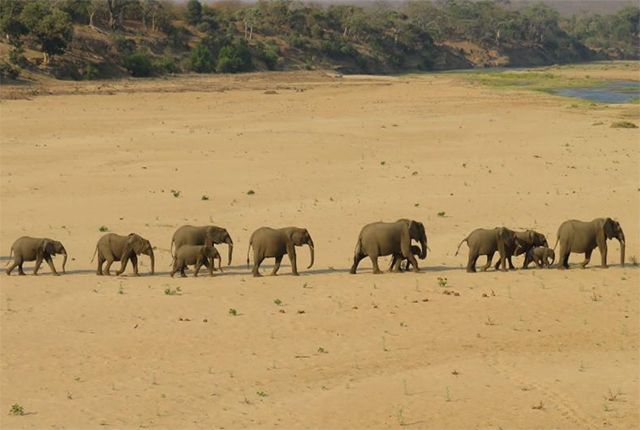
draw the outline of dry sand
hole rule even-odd
[[[627,236],[627,257],[639,256],[638,130],[609,128],[616,119],[638,120],[638,105],[594,106],[540,93],[474,87],[455,74],[414,77],[336,77],[325,73],[249,74],[241,78],[207,77],[105,84],[111,96],[93,84],[57,84],[57,95],[2,101],[1,248],[4,264],[12,241],[23,234],[60,239],[71,253],[66,276],[52,277],[45,264],[40,277],[1,277],[1,381],[0,416],[3,428],[521,428],[639,428],[639,279],[637,266],[620,267],[618,242],[609,242],[609,270],[600,269],[597,249],[588,269],[465,273],[466,244],[455,258],[457,243],[476,227],[536,228],[555,243],[555,232],[562,221],[610,216],[619,219]],[[370,262],[364,259],[356,276],[348,274],[357,235],[364,223],[403,217],[424,221],[431,250],[419,273],[372,275]],[[237,244],[233,263],[221,276],[181,279],[168,277],[171,234],[182,224],[225,226]],[[278,277],[251,278],[244,264],[248,239],[253,229],[263,226],[307,226],[316,242],[316,265],[293,278],[286,257]],[[121,235],[136,231],[157,245],[156,277],[148,277],[148,259],[142,257],[141,277],[96,277],[91,257],[102,226]],[[25,416],[7,415],[14,403],[24,406]],[[308,249],[299,250],[299,267],[308,266]],[[182,294],[165,296],[165,288],[179,288]]]

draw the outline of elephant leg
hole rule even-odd
[[[559,259],[557,269],[560,270],[564,270],[569,268],[568,261],[569,257],[569,253],[564,245],[561,242],[558,257]]]
[[[479,256],[477,252],[473,251],[470,248],[468,258],[468,262],[466,270],[469,273],[475,273],[476,271],[476,263]]]
[[[398,260],[398,257],[395,253],[393,256],[392,254],[392,259],[389,266],[389,272],[396,272],[401,270],[400,264],[396,266],[396,264]]]
[[[187,276],[185,272],[185,270],[187,267],[187,265],[183,262],[181,262],[180,265],[180,270],[181,276],[182,278],[186,278]]]
[[[512,257],[510,254],[507,259],[508,259],[509,267],[510,270],[515,270],[515,266],[514,266],[512,261]]]
[[[259,268],[261,264],[264,260],[264,256],[260,255],[256,255],[258,253],[254,254],[254,263],[252,271],[252,275],[255,277],[260,277],[262,276],[259,271]]]
[[[55,276],[60,276],[58,272],[56,270],[52,260],[51,256],[47,255],[46,257],[45,255],[45,260],[49,266],[52,272]]]
[[[111,276],[110,269],[115,260],[109,258],[108,257],[106,261],[105,272],[107,276]],[[127,260],[126,258],[121,269],[122,271],[123,272],[126,267],[126,264]]]
[[[271,274],[271,276],[277,276],[277,271],[279,270],[283,257],[284,256],[280,256],[275,258],[275,264]]]
[[[18,263],[17,262],[19,271],[19,276],[26,276],[26,275],[23,268],[24,260],[22,259],[20,259]]]
[[[198,274],[203,264],[203,260],[200,258],[198,258],[197,262],[196,260],[195,268],[194,277],[198,277]]]
[[[42,263],[43,259],[42,257],[37,257],[35,265],[33,275],[37,276],[38,273],[37,273]]]
[[[600,247],[599,249],[601,256],[601,267],[604,268],[608,268],[607,261],[607,248],[606,243],[605,245]]]
[[[412,267],[412,271],[416,273],[420,272],[417,261],[415,257],[412,253],[407,254],[409,255],[403,256],[406,259],[407,263],[407,270],[409,269],[409,265],[413,266]]]
[[[290,262],[291,260],[292,274],[295,276],[299,276],[299,274],[297,268],[297,258],[296,253],[294,248],[289,254]]]
[[[105,261],[105,259],[99,252],[98,259],[98,264],[96,273],[98,276],[102,276],[103,274],[102,267]]]
[[[591,257],[591,255],[593,250],[588,250],[590,251],[585,252],[585,260],[581,263],[581,267],[583,270],[590,261]],[[604,267],[606,267],[605,265]]]
[[[137,257],[133,252],[130,258],[133,268],[134,277],[135,276],[139,276],[138,269],[138,259]]]
[[[19,275],[24,275],[24,273],[22,269],[22,264],[23,262],[21,258],[15,256],[13,264],[6,269],[6,275],[10,275],[14,268],[17,267],[19,268]]]
[[[170,276],[173,278],[178,269],[177,266],[176,262],[175,260],[172,268],[172,269],[170,273]]]
[[[350,270],[350,274],[355,274],[359,263],[362,259],[366,257],[366,255],[362,253],[358,253],[360,254],[354,255],[354,261],[352,266]]]
[[[482,271],[485,272],[492,266],[492,262],[494,255],[494,253],[489,253],[491,254],[487,254],[487,261],[485,265],[484,267],[483,265]],[[497,271],[501,262],[501,260],[500,260],[496,263],[495,268]]]
[[[378,256],[376,255],[371,255],[369,256],[372,262],[373,268],[373,273],[376,274],[381,274],[383,273],[380,269],[378,265]]]

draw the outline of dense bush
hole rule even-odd
[[[132,76],[137,77],[146,77],[150,76],[152,68],[152,64],[151,59],[147,53],[143,51],[136,51],[126,56],[124,64],[126,69],[130,72]]]
[[[215,66],[213,57],[208,45],[200,41],[194,48],[191,53],[190,58],[190,66],[192,71],[199,73],[209,73],[213,71]]]
[[[153,70],[160,74],[173,74],[180,73],[181,71],[180,67],[177,63],[175,59],[167,56],[156,59],[153,62]]]
[[[21,73],[21,69],[18,67],[9,63],[5,62],[4,62],[0,65],[1,71],[1,75],[3,78],[6,77],[12,79],[17,79]]]
[[[217,70],[223,73],[236,73],[249,71],[253,69],[253,65],[250,51],[247,43],[245,40],[241,40],[225,46],[219,51]]]

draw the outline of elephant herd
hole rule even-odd
[[[555,249],[559,243],[558,269],[569,269],[568,260],[571,253],[585,254],[585,260],[580,264],[583,269],[589,262],[593,251],[596,247],[600,250],[602,267],[607,267],[607,240],[616,238],[620,244],[622,267],[625,261],[625,237],[619,222],[609,218],[598,218],[588,222],[570,220],[562,223],[557,232],[556,245],[551,250],[544,234],[531,230],[517,232],[504,227],[489,229],[476,229],[461,241],[456,251],[456,257],[463,243],[467,243],[469,250],[466,272],[475,272],[477,260],[481,255],[488,258],[482,270],[490,269],[496,251],[500,255],[494,269],[506,271],[514,268],[512,256],[524,255],[523,269],[533,262],[538,267],[550,267],[555,261]],[[374,274],[382,273],[378,264],[378,257],[385,256],[393,257],[388,271],[397,272],[409,269],[419,272],[417,259],[425,259],[429,249],[424,225],[416,220],[400,219],[395,222],[374,222],[363,227],[357,239],[350,273],[355,275],[359,262],[367,256],[371,259]],[[178,270],[183,278],[189,265],[194,267],[194,276],[198,275],[203,264],[207,269],[212,277],[216,260],[222,273],[221,257],[214,245],[228,244],[228,264],[231,264],[234,244],[226,229],[214,226],[197,227],[188,225],[179,228],[174,234],[171,241],[172,268],[169,275],[173,277]],[[274,258],[276,262],[270,275],[276,275],[285,254],[290,258],[292,275],[298,275],[296,247],[308,245],[310,250],[310,269],[314,262],[314,244],[308,229],[292,227],[277,229],[262,226],[251,235],[247,252],[247,268],[250,264],[250,252],[253,248],[253,276],[260,276],[259,267],[266,258]],[[92,260],[97,256],[97,275],[111,275],[110,268],[114,262],[120,262],[120,268],[115,272],[122,275],[130,260],[134,275],[138,277],[138,256],[142,254],[149,256],[151,275],[155,270],[154,248],[148,240],[135,233],[124,236],[108,233],[98,240]],[[43,260],[47,262],[53,274],[58,275],[51,257],[60,254],[64,255],[62,269],[64,274],[67,258],[67,251],[61,242],[45,238],[25,237],[16,240],[11,248],[8,265],[13,254],[13,264],[6,269],[7,276],[17,267],[19,275],[25,275],[22,264],[26,261],[36,261],[33,274],[37,275]]]

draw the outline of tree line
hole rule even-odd
[[[44,66],[70,49],[81,25],[111,38],[118,52],[108,60],[125,68],[134,76],[148,76],[155,73],[198,72],[241,72],[255,69],[312,68],[315,64],[344,66],[361,72],[385,70],[432,69],[447,41],[468,41],[485,48],[537,50],[544,53],[552,63],[603,58],[637,58],[640,15],[639,7],[626,7],[611,15],[583,14],[564,17],[542,2],[518,11],[506,0],[469,1],[461,0],[410,1],[399,4],[376,2],[364,6],[337,4],[326,6],[294,0],[263,0],[250,4],[233,1],[220,1],[210,4],[195,0],[180,3],[164,0],[0,0],[0,29],[3,39],[11,46],[8,63],[3,64],[3,72],[30,66],[24,55],[25,47],[40,49]]]

